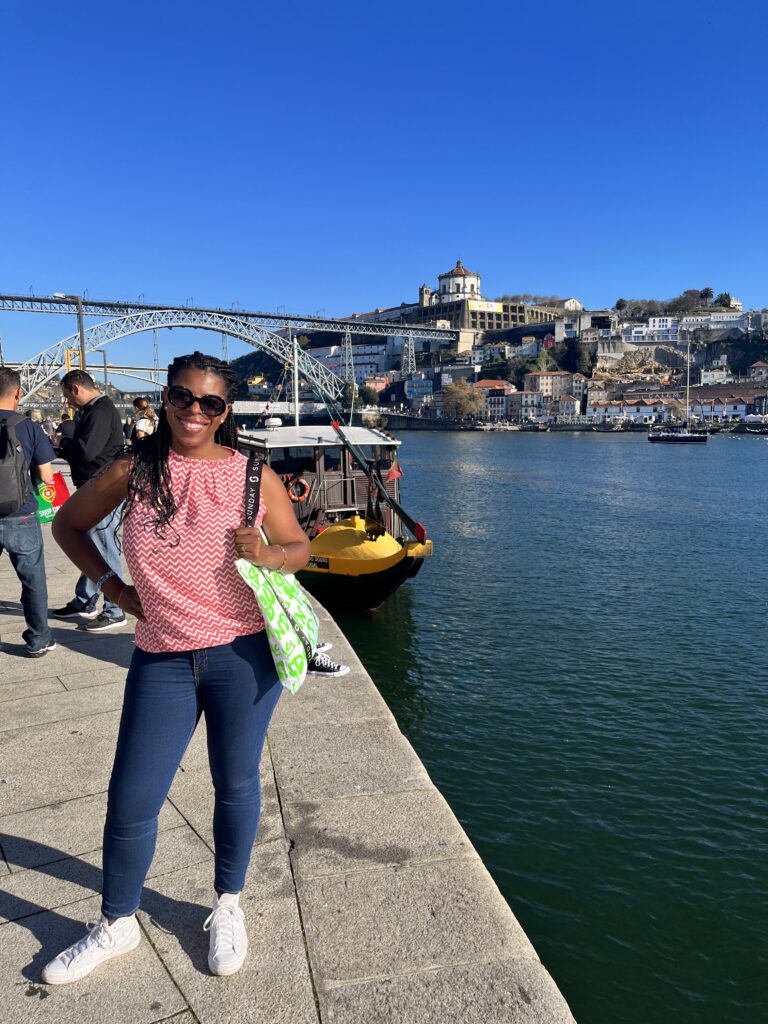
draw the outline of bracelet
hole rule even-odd
[[[104,584],[112,577],[118,575],[115,571],[110,569],[106,572],[95,582],[95,586],[97,593],[101,593]]]
[[[283,555],[282,561],[279,567],[273,571],[278,572],[282,574],[286,564],[287,558],[287,553],[285,547],[282,545],[277,545],[281,548]]]

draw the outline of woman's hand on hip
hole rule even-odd
[[[140,599],[135,587],[131,585],[123,584],[118,578],[113,578],[115,582],[110,580],[104,590],[104,595],[123,611],[139,619],[144,619],[144,614]],[[110,591],[107,593],[107,586]]]

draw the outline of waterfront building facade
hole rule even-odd
[[[484,403],[484,411],[486,420],[491,422],[506,421],[509,417],[509,404],[508,400],[510,392],[502,387],[490,390],[485,396]]]
[[[565,371],[537,371],[524,374],[524,389],[533,392],[539,391],[547,397],[556,401],[573,391],[574,375]]]
[[[540,391],[524,390],[511,393],[507,398],[509,419],[518,422],[523,422],[536,419],[543,414],[545,395]]]

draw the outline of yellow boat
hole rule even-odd
[[[344,427],[342,436],[333,426],[267,426],[262,430],[240,431],[238,447],[249,454],[255,447],[283,480],[298,519],[311,541],[311,557],[308,565],[297,577],[326,606],[334,610],[373,611],[406,580],[416,575],[433,549],[424,527],[410,519],[399,504],[399,469],[396,453],[401,441],[382,431],[363,427]],[[352,450],[367,461],[362,469]]]

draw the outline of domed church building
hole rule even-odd
[[[438,286],[435,291],[425,283],[419,288],[418,303],[402,303],[398,306],[378,309],[368,313],[353,314],[353,319],[381,322],[396,322],[404,324],[443,326],[462,331],[480,332],[506,329],[530,323],[541,323],[552,321],[552,313],[519,303],[489,301],[484,299],[481,292],[481,275],[468,269],[459,258],[452,269],[438,275]]]

